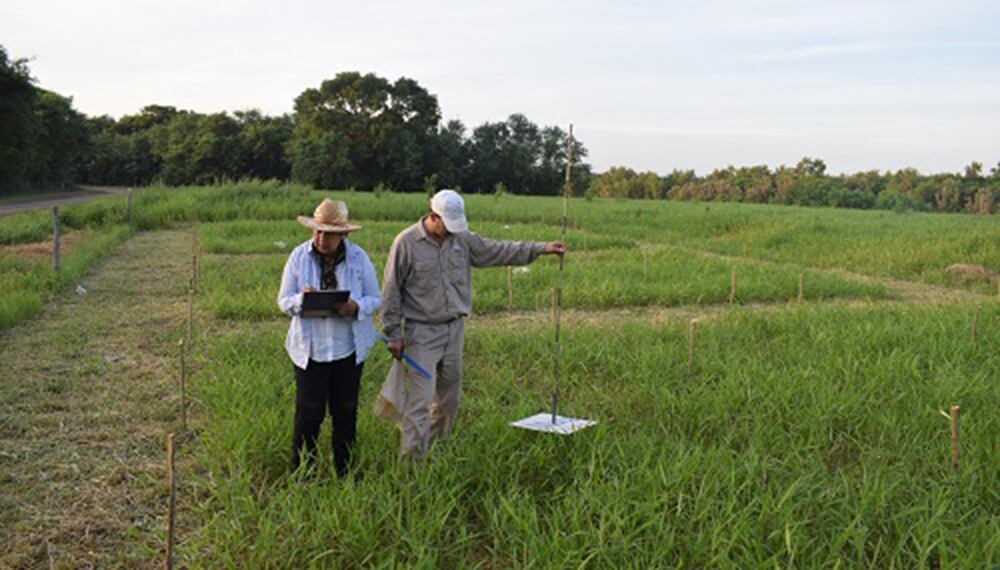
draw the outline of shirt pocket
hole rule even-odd
[[[449,253],[448,261],[446,263],[449,280],[455,285],[460,287],[465,285],[468,280],[469,270],[468,252],[463,248],[454,248]]]

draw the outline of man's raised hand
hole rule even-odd
[[[552,254],[563,255],[566,253],[567,249],[564,243],[556,241],[558,242],[549,242],[545,244],[544,254]]]

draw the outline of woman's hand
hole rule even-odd
[[[342,303],[338,303],[334,305],[337,312],[339,316],[344,317],[350,317],[356,315],[358,310],[358,304],[353,300],[349,299],[348,301]]]

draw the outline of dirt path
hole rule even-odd
[[[160,558],[164,540],[166,494],[164,456],[166,433],[177,428],[177,348],[187,311],[186,289],[190,263],[191,234],[178,231],[140,233],[88,273],[81,283],[88,293],[82,295],[69,288],[56,296],[42,315],[0,333],[0,568],[73,567],[147,567]]]
[[[111,195],[123,195],[127,193],[127,188],[111,187],[96,187],[86,186],[77,191],[73,191],[59,194],[55,196],[43,197],[39,199],[29,199],[12,203],[0,204],[0,216],[8,214],[71,204],[89,201],[94,199]]]

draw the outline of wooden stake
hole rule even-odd
[[[507,273],[508,295],[508,313],[513,313],[513,269],[511,266],[507,266]]]
[[[554,425],[557,417],[558,403],[558,392],[561,369],[561,341],[560,310],[561,296],[560,289],[557,287],[552,289],[552,306],[555,334],[555,347],[553,357],[554,385],[552,394],[551,415],[551,420]]]
[[[959,405],[952,405],[950,409],[951,435],[951,453],[952,467],[957,471],[959,468]]]
[[[198,257],[197,253],[192,255],[192,270],[191,285],[190,289],[192,293],[196,292],[198,272]]]
[[[127,192],[127,223],[131,229],[133,223],[133,219],[132,215],[133,209],[133,189],[130,187]]]
[[[182,429],[186,431],[186,342],[181,338],[180,345],[180,405]]]
[[[189,293],[188,297],[187,312],[186,336],[185,339],[189,346],[192,338],[193,318],[193,294]]]
[[[971,338],[973,346],[977,346],[977,328],[978,314],[980,307],[978,302],[974,311],[972,319],[971,332]]]
[[[644,283],[648,282],[648,274],[649,270],[648,257],[648,253],[644,249],[643,253],[644,269]]]
[[[695,350],[696,343],[697,325],[699,321],[698,317],[690,320],[689,348],[688,371],[689,374],[693,374],[693,370]]]
[[[736,275],[736,268],[734,265],[731,270],[731,289],[729,299],[729,303],[732,304],[734,303],[736,294],[736,282],[737,284]]]
[[[173,566],[173,551],[175,540],[175,519],[176,497],[176,484],[174,474],[174,434],[168,434],[167,449],[167,473],[169,492],[168,525],[167,542],[167,551],[166,566],[168,570],[172,570]]]
[[[53,237],[53,264],[54,270],[57,274],[60,273],[61,268],[60,263],[60,238],[61,234],[58,207],[54,206],[52,209]]]
[[[802,304],[804,297],[804,290],[803,275],[804,274],[800,273],[799,278],[798,302],[798,303]]]
[[[565,255],[559,255],[559,269],[557,285],[552,291],[554,330],[555,328],[555,348],[553,356],[553,368],[554,376],[551,406],[551,420],[554,425],[557,419],[561,356],[560,319],[561,291],[564,281],[564,269]],[[563,215],[560,235],[562,244],[565,244],[566,234],[568,223],[568,199],[572,189],[572,181],[571,176],[573,157],[573,127],[570,123],[567,139],[567,158],[563,196]]]

